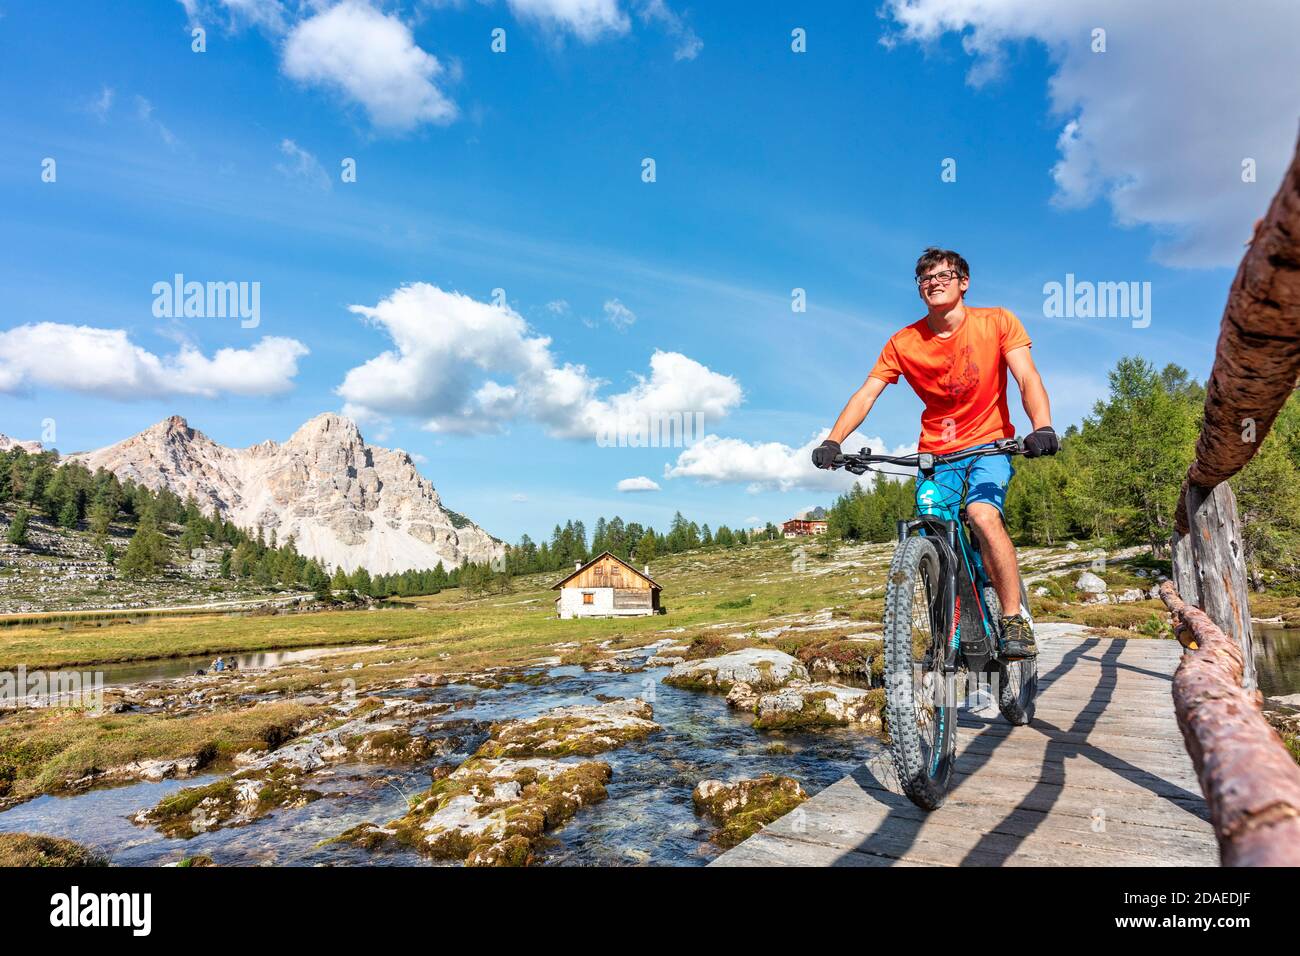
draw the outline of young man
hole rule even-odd
[[[917,261],[915,273],[919,293],[928,310],[927,316],[895,333],[886,344],[868,378],[847,403],[826,440],[812,454],[814,464],[827,469],[841,452],[840,443],[862,424],[883,389],[903,376],[925,405],[918,451],[944,455],[981,446],[1016,435],[1009,414],[1006,390],[1008,369],[1015,378],[1034,431],[1023,439],[1026,457],[1056,454],[1060,445],[1051,423],[1049,399],[1030,353],[1031,341],[1017,317],[1006,309],[968,307],[963,299],[971,281],[967,261],[954,251],[928,248]],[[1003,522],[1004,495],[1013,472],[1009,456],[995,455],[936,467],[936,481],[960,492],[960,478],[952,473],[970,468],[970,487],[965,510],[979,540],[984,563],[1004,611],[1001,623],[1004,656],[1010,659],[1033,658],[1037,652],[1029,624],[1020,613],[1020,585],[1016,553]]]

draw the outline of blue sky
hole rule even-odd
[[[813,473],[802,459],[868,371],[888,334],[923,315],[910,274],[917,254],[930,243],[959,249],[973,266],[968,303],[1011,307],[1028,327],[1060,428],[1079,420],[1105,388],[1105,372],[1125,353],[1179,363],[1204,377],[1241,243],[1273,194],[1293,145],[1300,84],[1273,39],[1294,9],[1264,3],[1244,14],[1225,4],[1200,22],[1111,2],[1043,18],[1027,0],[858,3],[664,3],[659,0],[515,0],[450,2],[163,1],[1,4],[0,277],[9,301],[0,325],[0,433],[37,439],[50,418],[62,452],[102,447],[174,413],[228,446],[283,438],[323,410],[355,413],[369,441],[410,451],[448,504],[511,542],[569,518],[616,514],[663,528],[676,509],[710,525],[776,520],[831,498],[850,478]],[[619,406],[704,411],[708,441],[694,449],[598,447],[587,425]],[[1152,323],[1045,317],[1043,284],[1070,274],[1089,280],[1150,282]],[[259,326],[228,318],[155,318],[152,286],[181,272],[189,280],[260,282]],[[915,442],[920,407],[903,383],[885,393],[862,432],[894,449]],[[1255,50],[1227,80],[1203,60]],[[659,491],[618,492],[619,481],[646,476]],[[791,311],[791,289],[806,289],[807,312]],[[1257,183],[1241,182],[1242,158],[1256,161]],[[206,53],[191,52],[193,27],[206,29]],[[339,181],[344,158],[356,160],[357,182]],[[806,30],[806,53],[791,51],[793,28]],[[956,159],[956,182],[941,181],[943,159]],[[1107,50],[1091,50],[1096,25],[1106,28]],[[506,52],[491,51],[493,29],[505,29]],[[56,181],[42,181],[43,159],[55,159]],[[656,182],[642,181],[644,158],[654,158]]]

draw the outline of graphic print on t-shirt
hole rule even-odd
[[[938,384],[946,396],[955,404],[965,401],[979,383],[980,371],[975,359],[974,349],[969,345],[965,345],[953,355],[952,361],[948,368],[939,378]]]
[[[924,405],[918,449],[923,452],[945,453],[1015,435],[1006,397],[1007,372],[1006,356],[1012,351],[1033,344],[1016,315],[1003,308],[967,307],[967,315],[955,333],[960,339],[942,338],[931,330],[925,317],[896,332],[885,345],[869,375],[891,385],[904,376]]]

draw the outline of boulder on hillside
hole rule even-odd
[[[1085,570],[1078,578],[1075,583],[1075,588],[1083,594],[1085,601],[1100,603],[1107,603],[1107,586],[1105,581],[1097,575]]]

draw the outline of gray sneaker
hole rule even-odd
[[[1031,623],[1021,615],[1013,615],[1001,618],[1002,657],[1007,660],[1033,659],[1038,655]]]

